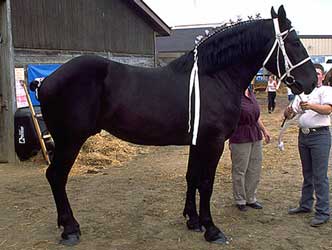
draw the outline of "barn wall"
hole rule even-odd
[[[150,67],[155,66],[155,34],[154,27],[141,10],[138,11],[137,6],[123,0],[0,0],[0,31],[3,41],[0,46],[0,162],[16,162],[14,143],[14,113],[16,109],[14,67],[25,67],[29,64],[50,63],[64,63],[74,57],[84,54],[96,54],[120,62],[135,65]]]
[[[45,63],[50,64],[62,64],[75,57],[85,54],[90,54],[97,55],[119,62],[132,65],[144,67],[155,67],[154,56],[152,55],[142,55],[120,54],[108,52],[103,52],[65,51],[60,51],[54,50],[50,51],[40,50],[31,50],[15,49],[15,58],[14,62],[16,67],[25,67],[29,64],[41,64]]]
[[[154,31],[144,19],[137,14],[133,7],[130,7],[124,0],[25,0],[12,0],[12,6],[13,39],[15,48],[29,49],[30,48],[36,49],[86,51],[92,51],[120,53],[148,54],[153,55],[154,51]]]
[[[307,50],[310,56],[311,55],[332,55],[332,38],[301,38],[302,43],[303,43]]]
[[[168,64],[172,61],[185,54],[184,52],[159,52],[158,55],[158,63],[156,63],[160,66],[164,66]]]

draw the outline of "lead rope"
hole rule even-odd
[[[192,141],[192,145],[196,145],[199,125],[200,113],[200,91],[199,86],[198,65],[198,53],[197,46],[195,46],[194,53],[194,62],[190,77],[189,96],[189,108],[188,129],[188,133],[192,132],[191,131],[191,103],[193,88],[195,91],[194,102],[195,108],[194,119],[193,134]]]
[[[278,138],[278,147],[280,151],[283,151],[284,149],[284,143],[282,139],[285,132],[289,126],[292,121],[297,119],[299,115],[297,113],[295,116],[290,119],[288,119],[285,117],[281,125],[281,127]],[[294,98],[288,105],[288,107],[291,107],[295,99],[295,96]]]

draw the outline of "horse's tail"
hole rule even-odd
[[[30,84],[30,90],[34,92],[37,91],[38,91],[38,90],[42,84],[42,83],[45,78],[41,77],[43,78],[35,78]]]
[[[36,78],[30,83],[30,87],[29,87],[31,91],[36,92],[36,96],[37,100],[39,100],[38,95],[38,91],[42,84],[45,78],[41,77],[43,78]]]

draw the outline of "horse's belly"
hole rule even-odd
[[[182,133],[175,134],[175,133],[171,134],[167,133],[163,134],[164,133],[145,133],[141,131],[131,132],[118,130],[113,128],[111,129],[106,129],[107,131],[118,138],[135,144],[144,145],[158,146],[173,145],[185,145],[189,144],[189,136],[186,135]]]

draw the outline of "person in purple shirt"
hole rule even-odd
[[[256,196],[257,187],[259,182],[262,163],[262,137],[264,136],[266,144],[270,142],[270,137],[269,133],[264,126],[260,118],[260,109],[254,94],[248,89],[247,89],[241,99],[241,108],[240,119],[236,129],[229,140],[229,147],[231,152],[232,168],[233,192],[234,199],[237,207],[240,211],[247,211],[247,206],[257,209],[263,209],[262,205],[257,201]]]

